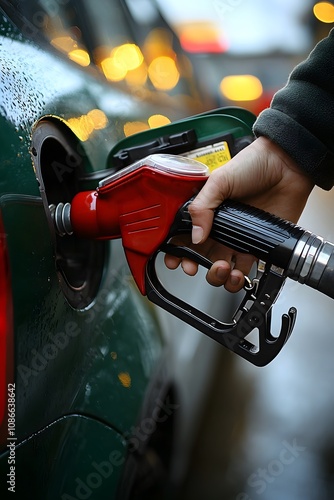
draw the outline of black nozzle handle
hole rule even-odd
[[[215,210],[210,237],[236,251],[252,255],[268,264],[276,266],[284,270],[286,276],[294,280],[307,285],[329,296],[334,299],[334,245],[328,242],[324,242],[322,238],[290,222],[262,210],[231,200],[227,200]],[[191,233],[192,223],[188,208],[191,200],[184,204],[178,213],[171,229],[170,236],[178,234]]]
[[[242,203],[230,200],[226,200],[223,204],[218,207],[215,211],[210,237],[238,252],[250,254],[264,261],[285,269],[287,268],[297,242],[301,238],[305,231],[297,225],[261,210]],[[171,230],[171,235],[191,232],[192,224],[188,208],[190,200],[179,210]]]

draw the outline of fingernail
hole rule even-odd
[[[230,281],[233,286],[235,286],[239,285],[240,281],[240,277],[232,275],[230,277]]]
[[[192,240],[193,244],[197,244],[200,243],[203,237],[203,229],[199,226],[193,226],[192,231]]]

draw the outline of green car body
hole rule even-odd
[[[77,265],[91,267],[78,283],[66,283],[67,277],[57,265],[57,250],[39,187],[46,168],[55,169],[57,185],[53,194],[50,186],[45,201],[66,191],[67,177],[73,166],[69,160],[64,161],[62,145],[68,140],[80,159],[80,178],[76,177],[77,190],[96,186],[95,174],[105,168],[107,156],[112,147],[124,137],[124,123],[130,120],[144,120],[164,107],[139,101],[68,61],[55,52],[47,51],[25,36],[3,12],[1,16],[0,47],[1,74],[0,133],[0,211],[9,263],[8,293],[12,298],[12,325],[7,322],[6,352],[1,358],[6,364],[6,386],[2,388],[6,414],[10,391],[15,392],[15,426],[11,412],[10,426],[4,415],[0,458],[1,498],[7,498],[14,490],[17,498],[54,499],[92,498],[99,499],[128,498],[142,461],[149,442],[153,442],[160,428],[170,426],[177,406],[167,365],[164,344],[154,310],[138,292],[130,276],[120,243],[92,243],[90,260],[85,257]],[[103,110],[109,124],[91,133],[87,140],[81,141],[68,125],[71,118],[85,116],[93,109]],[[32,143],[36,131],[47,131],[41,142],[40,172],[33,161]],[[82,299],[79,289],[88,286],[85,280],[94,283]],[[179,117],[187,113],[186,107],[173,115]],[[56,139],[48,132],[48,125],[56,132]],[[7,423],[12,432],[13,440],[7,434]],[[163,449],[167,462],[169,445]]]

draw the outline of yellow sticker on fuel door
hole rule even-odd
[[[201,162],[207,166],[211,172],[218,167],[222,166],[230,160],[231,156],[228,145],[226,141],[222,141],[217,143],[193,150],[182,154],[183,155],[197,160]]]

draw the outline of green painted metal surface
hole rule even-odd
[[[2,479],[0,486],[1,498],[29,498],[36,500],[78,500],[89,499],[93,500],[110,499],[115,499],[118,494],[118,487],[126,459],[126,448],[124,440],[112,429],[102,423],[92,419],[78,415],[69,415],[54,422],[16,447],[15,460],[15,493],[9,490],[11,476],[7,476],[9,467],[10,455],[10,450],[0,458],[0,474]]]
[[[123,127],[127,120],[148,117],[153,111],[152,106],[143,103],[139,106],[128,96],[116,92],[90,75],[26,40],[3,16],[0,31],[1,89],[0,120],[0,208],[7,236],[14,308],[14,335],[15,357],[8,362],[15,363],[17,462],[17,488],[28,484],[33,498],[59,499],[64,491],[75,498],[75,478],[87,478],[92,469],[92,461],[99,462],[114,449],[124,454],[124,443],[117,436],[128,433],[140,414],[146,392],[162,353],[162,341],[152,308],[139,294],[132,282],[120,243],[109,244],[103,279],[98,294],[87,309],[77,310],[69,305],[60,289],[55,267],[53,245],[30,154],[31,136],[35,122],[43,117],[54,117],[66,124],[70,118],[84,115],[93,109],[104,109],[109,126],[92,134],[87,141],[77,141],[85,158],[88,173],[105,168],[107,155],[112,145],[124,136]],[[121,465],[89,498],[112,498],[122,469]],[[0,460],[2,483],[4,471],[8,471],[7,458],[4,454]]]

